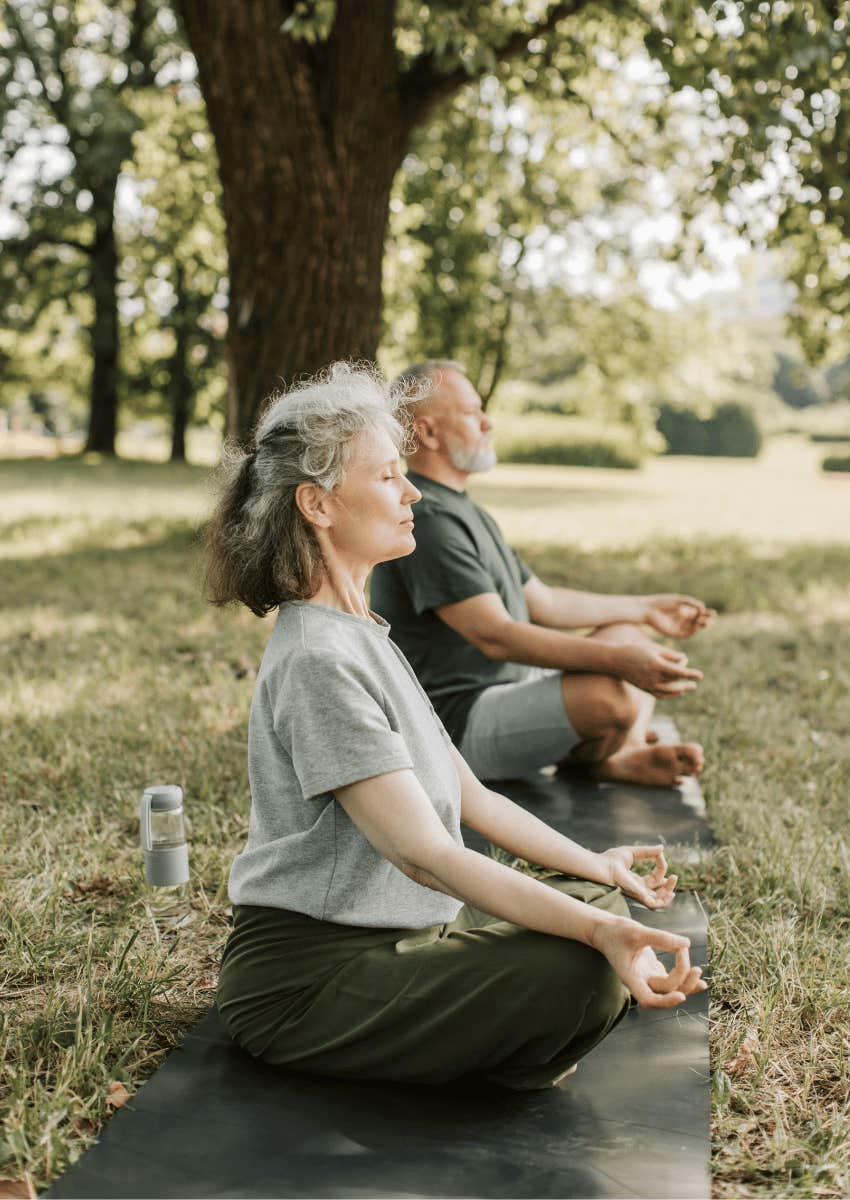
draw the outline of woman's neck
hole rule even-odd
[[[332,567],[324,576],[320,587],[314,595],[310,597],[311,602],[317,603],[372,620],[365,598],[365,584],[369,570],[368,566],[359,570],[343,569],[336,569]]]

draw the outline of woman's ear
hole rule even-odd
[[[329,494],[317,484],[309,483],[302,483],[297,486],[295,492],[295,499],[296,505],[306,520],[316,527],[326,529],[330,527],[332,523],[328,510]]]

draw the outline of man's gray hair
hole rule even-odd
[[[415,363],[405,369],[392,381],[392,390],[405,398],[405,404],[408,410],[414,409],[420,402],[428,397],[439,383],[439,376],[442,371],[451,369],[465,375],[466,371],[464,364],[454,360],[432,359]]]
[[[295,495],[298,485],[311,482],[330,493],[342,482],[350,459],[354,437],[366,430],[386,429],[401,454],[408,452],[409,432],[399,417],[404,415],[405,396],[394,383],[388,389],[377,369],[368,364],[337,362],[286,392],[274,392],[266,403],[256,427],[250,452],[233,445],[226,446],[221,469],[224,476],[222,493],[207,530],[205,593],[214,604],[242,601],[257,615],[263,615],[287,599],[307,599],[318,591],[325,566],[314,531],[297,506]]]

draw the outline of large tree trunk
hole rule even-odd
[[[169,396],[172,421],[170,461],[186,461],[186,432],[193,410],[193,383],[188,364],[188,357],[190,342],[190,321],[193,315],[185,293],[185,272],[179,261],[175,267],[175,289],[177,300],[175,308],[175,321],[173,328],[175,343],[169,369]]]
[[[388,0],[339,0],[334,28],[327,41],[311,46],[280,32],[286,6],[272,0],[247,4],[242,0],[184,0],[183,10],[219,155],[230,272],[228,428],[243,437],[254,423],[262,400],[275,388],[340,358],[375,359],[380,334],[382,260],[390,191],[413,121],[400,93],[393,37],[393,4]]]
[[[90,253],[90,289],[94,305],[94,317],[90,332],[93,361],[90,389],[90,408],[88,434],[85,449],[114,456],[118,405],[117,382],[119,343],[119,329],[117,299],[117,267],[118,259],[113,217],[116,177],[110,188],[95,196],[94,205],[96,227],[95,240]]]

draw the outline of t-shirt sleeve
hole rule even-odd
[[[511,551],[516,561],[520,574],[522,586],[526,584],[533,576],[533,571],[515,550],[511,547]]]
[[[273,721],[276,734],[290,757],[305,800],[376,775],[413,766],[404,737],[391,728],[381,701],[381,691],[357,664],[340,660],[329,653],[321,652],[300,656],[289,665],[273,702]]]
[[[498,591],[495,582],[480,560],[472,536],[460,521],[449,515],[432,513],[415,517],[414,534],[417,549],[410,555],[395,561],[406,586],[411,603],[417,615],[434,608],[458,602],[480,594]]]

